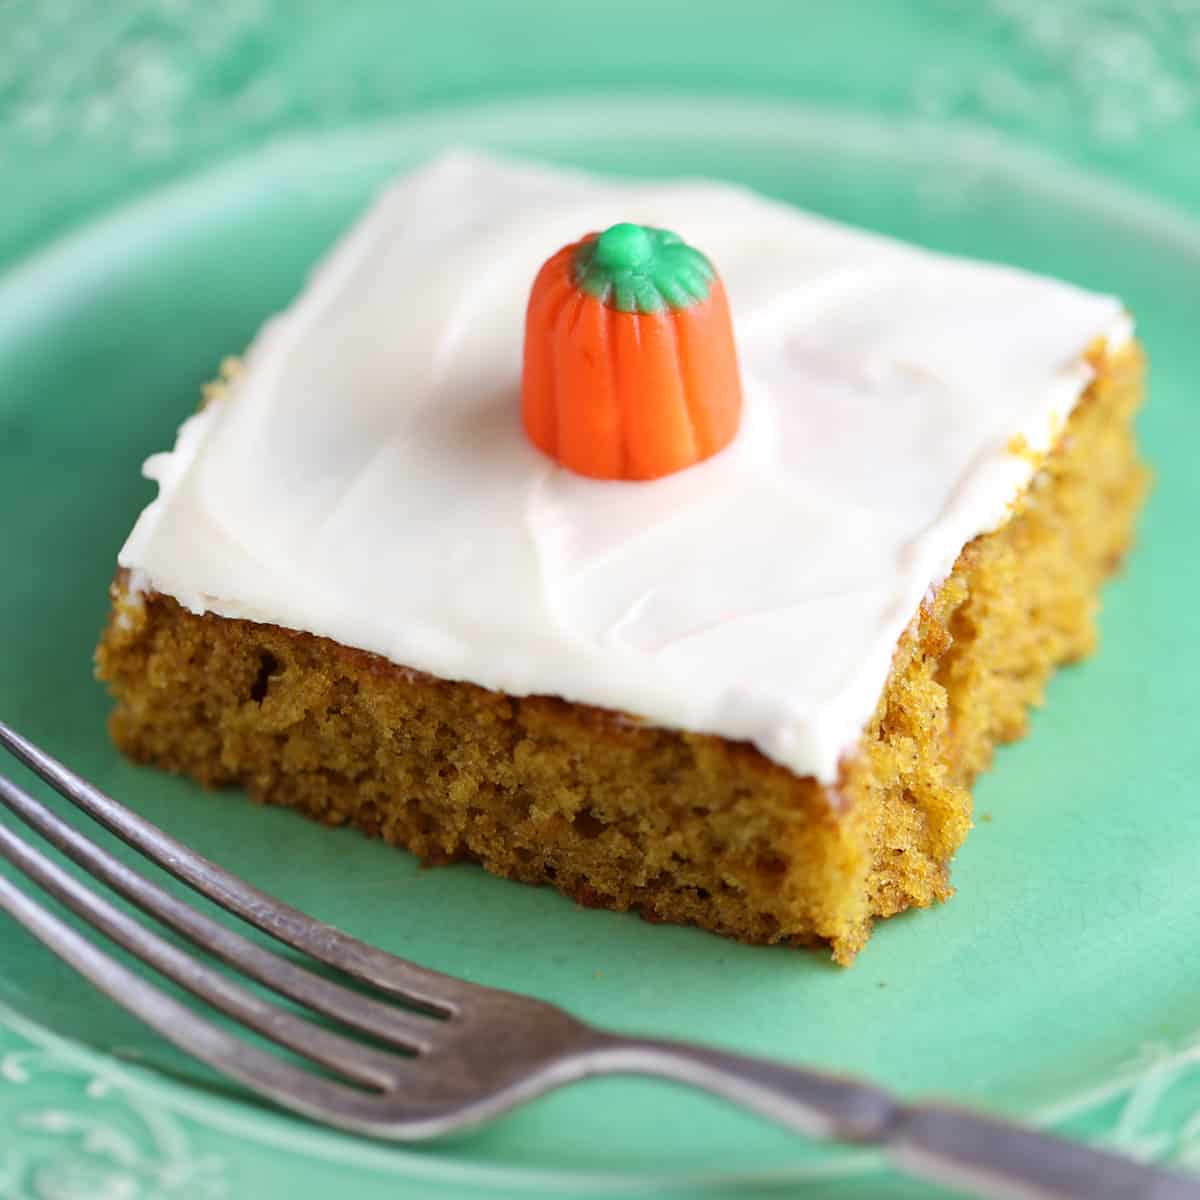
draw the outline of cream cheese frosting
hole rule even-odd
[[[792,771],[832,783],[878,703],[899,635],[970,539],[1003,523],[1034,467],[1009,447],[1018,435],[1034,451],[1047,449],[1091,377],[1083,352],[1099,336],[1116,344],[1131,333],[1119,301],[1007,267],[941,256],[821,219],[723,182],[630,182],[455,150],[392,184],[320,264],[296,302],[264,326],[226,392],[182,425],[173,451],[150,457],[144,472],[159,485],[118,557],[138,588],[167,593],[189,609],[309,631],[428,673],[518,695],[546,694],[621,711],[654,724],[749,741]],[[527,442],[519,415],[524,306],[538,265],[561,245],[623,220],[670,228],[706,253],[723,276],[733,315],[744,387],[743,423],[732,445],[706,462],[655,482],[595,481],[565,471]]]

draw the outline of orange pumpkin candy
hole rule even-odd
[[[533,284],[526,315],[522,401],[524,425],[531,442],[569,470],[599,479],[651,480],[705,460],[726,446],[736,434],[741,410],[741,384],[727,299],[722,285],[707,258],[668,231],[622,223],[562,248],[543,265]]]

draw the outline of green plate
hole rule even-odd
[[[1194,375],[1200,223],[1122,186],[1067,169],[1017,143],[944,124],[860,116],[768,101],[695,101],[629,97],[502,104],[289,139],[154,193],[54,244],[0,278],[0,713],[183,840],[294,904],[415,961],[480,982],[531,992],[606,1026],[709,1041],[867,1076],[906,1095],[937,1093],[1168,1161],[1200,1166],[1197,913],[1200,903],[1196,652],[1192,643],[1198,579],[1193,521],[1200,508]],[[1129,571],[1107,589],[1101,654],[1056,679],[1028,740],[1004,752],[976,790],[979,823],[954,867],[960,893],[949,905],[886,922],[852,970],[835,970],[820,954],[739,946],[704,933],[576,907],[556,894],[496,880],[468,865],[421,871],[405,853],[124,763],[105,738],[106,700],[89,667],[117,548],[153,488],[138,476],[142,458],[167,444],[223,355],[240,350],[382,180],[450,142],[463,142],[633,174],[701,172],[734,178],[819,211],[943,249],[1009,261],[1121,294],[1135,312],[1153,364],[1153,400],[1140,426],[1159,479]],[[357,1197],[646,1194],[878,1196],[931,1194],[893,1180],[871,1153],[813,1146],[708,1099],[647,1081],[597,1080],[544,1099],[482,1132],[420,1149],[396,1149],[326,1132],[257,1104],[151,1035],[0,918],[0,1196],[59,1200],[345,1194]]]

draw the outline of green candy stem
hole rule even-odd
[[[715,271],[707,258],[671,231],[628,223],[620,223],[612,226],[595,239],[582,243],[575,255],[573,273],[576,286],[609,307],[622,312],[659,313],[667,309],[683,309],[702,302],[708,298]]]

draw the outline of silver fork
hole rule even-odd
[[[0,722],[0,744],[70,801],[155,863],[222,907],[291,947],[384,993],[371,997],[298,966],[192,908],[110,855],[10,780],[0,775],[0,801],[84,870],[213,956],[284,997],[394,1050],[373,1048],[267,1000],[160,937],[0,824],[0,855],[103,934],[217,1010],[329,1073],[323,1075],[260,1048],[199,1014],[102,950],[1,875],[0,907],[103,992],[179,1047],[277,1104],[330,1126],[379,1138],[416,1141],[475,1126],[563,1084],[601,1074],[651,1075],[707,1090],[808,1136],[881,1147],[893,1163],[915,1175],[992,1196],[1045,1200],[1200,1200],[1200,1181],[954,1107],[903,1103],[876,1087],[850,1079],[682,1042],[617,1035],[587,1025],[553,1005],[424,969],[320,923],[230,874],[109,797]]]

